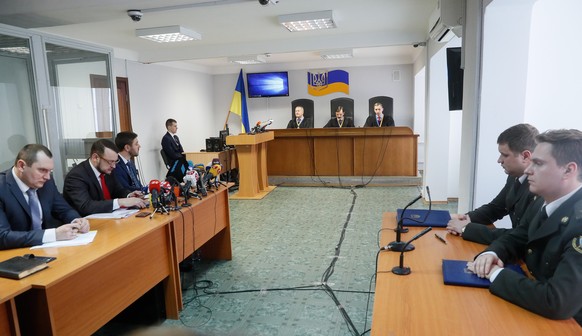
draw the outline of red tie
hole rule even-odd
[[[379,126],[380,126],[382,121],[380,117],[377,117],[377,121]]]
[[[101,173],[100,178],[103,194],[105,200],[111,200],[111,196],[107,186],[105,182],[105,174]]]

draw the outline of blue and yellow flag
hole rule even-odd
[[[308,72],[308,94],[315,96],[321,96],[337,92],[341,92],[349,94],[349,76],[348,72],[341,70],[332,70],[334,71]]]
[[[233,97],[230,108],[230,112],[238,115],[241,117],[242,131],[244,133],[249,132],[250,128],[248,116],[248,112],[246,100],[246,95],[243,77],[243,73],[241,68]]]

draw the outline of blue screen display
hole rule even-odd
[[[289,96],[288,76],[288,72],[268,72],[264,73],[247,73],[247,80],[248,96],[249,98],[264,97],[268,97]]]

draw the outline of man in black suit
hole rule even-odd
[[[144,208],[149,204],[142,198],[143,194],[139,191],[135,191],[131,192],[121,186],[121,185],[111,173],[119,162],[117,148],[114,143],[106,139],[101,139],[92,144],[91,153],[89,158],[76,166],[68,173],[65,179],[63,196],[81,215],[85,216],[96,213],[102,213],[111,212],[117,209],[133,207]]]
[[[168,163],[170,167],[166,176],[172,176],[181,182],[187,170],[188,166],[184,150],[176,133],[178,128],[176,119],[166,119],[165,125],[167,130],[161,141],[162,149],[166,156],[169,162]]]
[[[503,168],[508,177],[504,187],[491,202],[465,214],[453,215],[447,226],[448,231],[455,235],[461,235],[463,239],[483,244],[491,244],[495,239],[508,232],[511,229],[495,228],[486,227],[509,214],[513,229],[518,225],[527,208],[534,198],[534,194],[530,192],[527,177],[525,170],[531,162],[531,156],[536,144],[535,139],[539,132],[536,128],[528,124],[518,124],[507,129],[498,136],[497,142],[500,155],[497,161]]]
[[[23,147],[19,152],[12,168],[0,173],[0,249],[7,249],[38,245],[59,240],[67,240],[75,238],[79,232],[84,233],[89,232],[89,222],[83,218],[69,205],[58,191],[51,177],[54,164],[50,150],[43,145],[35,144],[30,144]]]
[[[374,103],[374,110],[375,114],[373,116],[369,116],[366,120],[364,127],[382,127],[395,126],[394,120],[391,116],[383,114],[383,105],[380,103]]]
[[[115,143],[119,151],[119,162],[113,171],[114,176],[123,187],[131,191],[140,191],[145,192],[144,187],[139,178],[139,174],[135,165],[132,160],[139,155],[139,151],[141,147],[136,133],[128,131],[125,131],[118,133],[115,139]]]
[[[324,127],[325,128],[329,128],[336,127],[334,128],[351,127],[355,127],[352,119],[348,117],[344,117],[344,113],[343,106],[338,106],[335,112],[336,116],[336,118],[331,118],[328,122]]]
[[[567,319],[573,317],[582,326],[582,225],[582,133],[578,129],[548,131],[535,137],[537,144],[531,158],[531,162],[525,171],[528,177],[531,191],[544,199],[533,203],[520,223],[516,228],[496,240],[472,262],[468,264],[468,268],[479,276],[491,280],[490,292],[525,309],[550,319]],[[528,276],[504,269],[505,263],[520,259],[524,261],[529,272]]]
[[[295,115],[295,119],[291,119],[288,124],[287,127],[288,129],[293,128],[299,128],[303,129],[308,128],[312,128],[314,127],[312,119],[304,117],[304,108],[301,106],[297,106],[294,111]]]

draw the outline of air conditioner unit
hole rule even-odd
[[[430,16],[429,21],[429,34],[430,38],[437,42],[442,43],[450,41],[454,35],[461,37],[462,35],[462,27],[464,12],[465,0],[439,0],[437,7]]]

